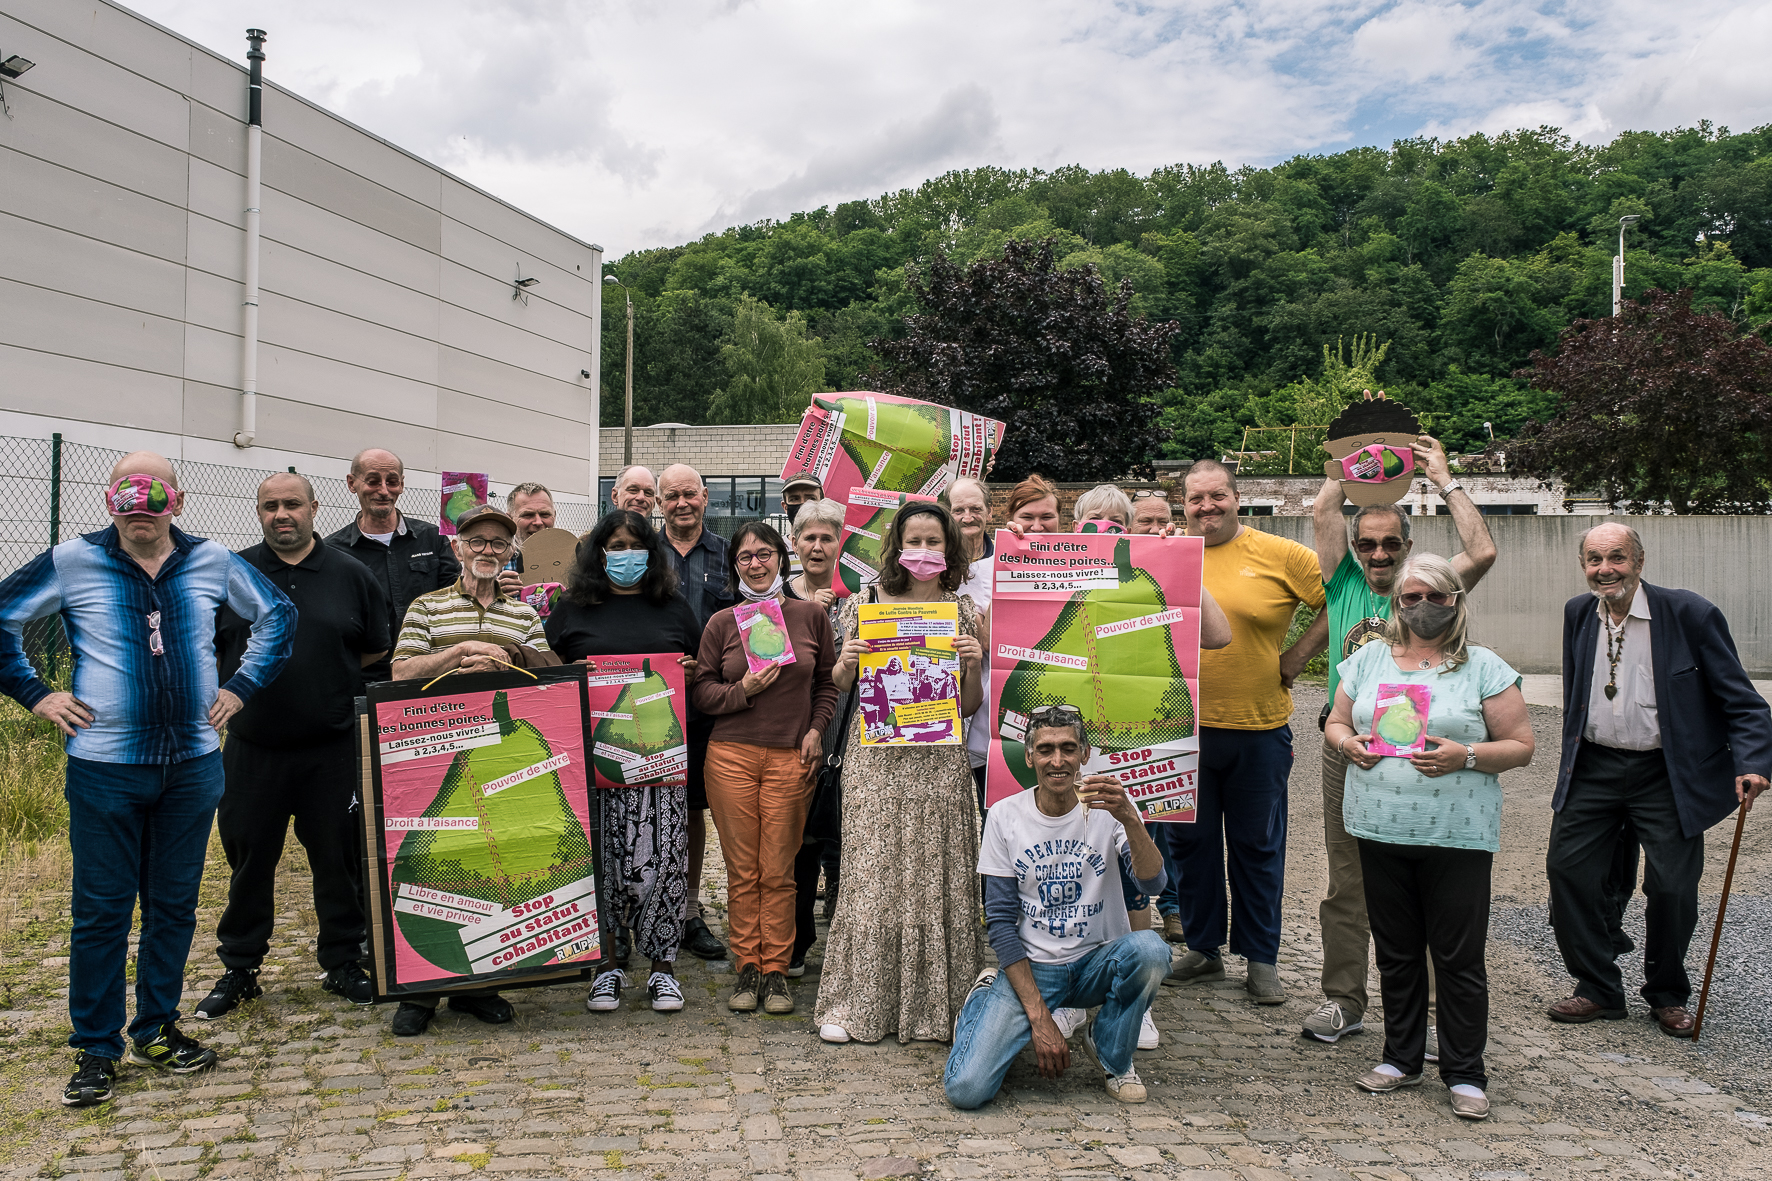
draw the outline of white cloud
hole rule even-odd
[[[1559,0],[1126,0],[1110,4],[1038,0],[853,4],[792,0],[134,0],[144,14],[236,58],[249,23],[271,30],[267,75],[571,232],[621,252],[681,241],[733,221],[770,217],[908,186],[953,167],[1124,167],[1142,172],[1175,162],[1269,163],[1287,156],[1421,133],[1453,135],[1549,122],[1587,139],[1712,119],[1741,129],[1772,122],[1763,64],[1772,48],[1772,9],[1718,0],[1604,0],[1576,9]]]

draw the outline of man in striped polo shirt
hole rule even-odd
[[[112,526],[59,543],[0,582],[0,690],[66,735],[66,788],[72,861],[69,1009],[77,1071],[62,1095],[65,1106],[90,1106],[110,1099],[119,1059],[182,1074],[214,1066],[217,1054],[180,1033],[176,1024],[209,833],[224,783],[218,734],[242,705],[276,679],[290,655],[297,621],[293,604],[255,568],[214,541],[190,536],[172,525],[186,498],[168,460],[152,452],[135,452],[118,461],[103,495]],[[32,666],[21,638],[25,623],[59,615],[74,657],[70,690],[53,690]],[[216,611],[225,604],[250,625],[238,671],[221,683],[214,644]],[[136,1013],[125,1046],[128,938],[138,900],[142,916],[135,976]]]
[[[408,608],[391,660],[394,680],[428,679],[459,670],[465,672],[496,671],[509,665],[532,667],[561,663],[548,647],[539,615],[533,608],[501,590],[498,577],[511,554],[517,527],[512,517],[489,505],[470,510],[458,519],[454,548],[461,565],[461,577],[451,586],[417,597]],[[450,1009],[470,1014],[487,1023],[500,1024],[513,1020],[513,1009],[493,988],[450,994]],[[424,1032],[434,1015],[439,997],[433,994],[402,999],[390,1026],[396,1036],[416,1036]]]

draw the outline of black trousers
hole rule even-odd
[[[1368,915],[1380,975],[1385,1024],[1383,1061],[1410,1075],[1422,1072],[1430,993],[1436,982],[1441,1079],[1448,1087],[1460,1084],[1488,1087],[1483,1055],[1486,1046],[1489,1003],[1485,957],[1493,855],[1486,851],[1430,846],[1393,844],[1359,839]],[[1435,979],[1431,984],[1425,954],[1431,952]]]
[[[231,872],[228,902],[217,928],[219,959],[228,968],[256,969],[268,952],[275,914],[275,876],[291,820],[311,865],[314,903],[319,921],[317,960],[326,971],[358,960],[366,924],[361,902],[361,867],[355,829],[361,820],[355,793],[357,769],[353,737],[347,734],[337,741],[290,750],[259,747],[235,735],[228,736],[223,755],[225,789],[217,811],[218,828]]]
[[[1662,751],[1623,751],[1582,741],[1564,806],[1554,817],[1546,860],[1556,937],[1566,968],[1576,980],[1575,994],[1614,1010],[1626,1006],[1615,925],[1620,902],[1629,895],[1628,879],[1620,895],[1621,833],[1631,830],[1646,862],[1642,888],[1647,899],[1643,997],[1654,1008],[1687,1005],[1692,991],[1684,963],[1698,917],[1698,888],[1704,865],[1703,833],[1688,838],[1683,835]]]

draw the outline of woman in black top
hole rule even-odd
[[[576,567],[544,626],[550,648],[566,663],[590,657],[680,652],[686,686],[694,681],[701,630],[690,607],[677,591],[675,571],[662,550],[662,540],[646,519],[631,511],[615,510],[603,517],[577,548]],[[652,960],[648,991],[654,1011],[678,1011],[684,998],[672,971],[681,938],[687,867],[687,787],[680,785],[594,789],[599,799],[609,880],[615,884],[611,903],[620,932],[632,927],[636,949]],[[591,1012],[618,1010],[624,975],[614,964],[596,977],[586,1003]]]

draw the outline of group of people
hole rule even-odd
[[[1535,744],[1517,673],[1475,639],[1468,592],[1498,560],[1494,541],[1434,439],[1421,437],[1416,460],[1451,512],[1463,550],[1451,558],[1413,553],[1408,513],[1389,505],[1346,514],[1340,481],[1327,480],[1315,501],[1313,550],[1245,524],[1234,472],[1202,459],[1183,478],[1179,523],[1167,496],[1098,486],[1065,511],[1057,487],[1033,475],[1011,489],[1000,524],[1020,535],[1076,530],[1199,536],[1205,548],[1196,823],[1145,825],[1117,778],[1082,774],[1092,743],[1080,709],[1056,702],[1030,715],[1024,752],[1037,786],[986,809],[992,537],[989,490],[969,478],[898,511],[883,535],[878,580],[852,596],[835,593],[845,509],[806,475],[783,488],[789,536],[757,520],[724,537],[706,526],[707,487],[688,465],[621,471],[607,512],[581,541],[565,589],[545,619],[520,598],[524,540],[555,522],[552,494],[532,482],[462,516],[453,539],[399,511],[405,468],[385,449],[358,454],[347,481],[361,508],[346,528],[318,538],[313,487],[296,473],[270,475],[257,490],[263,543],[235,554],[175,527],[185,497],[167,460],[143,451],[120,460],[105,492],[113,526],[60,544],[0,582],[0,689],[66,734],[74,874],[69,1003],[77,1065],[63,1102],[83,1107],[109,1098],[120,1062],[192,1073],[217,1059],[176,1024],[211,818],[231,867],[228,902],[216,928],[221,975],[193,1016],[216,1021],[256,997],[274,923],[274,876],[290,821],[311,862],[323,989],[371,1005],[359,846],[354,700],[373,681],[675,652],[688,686],[686,784],[598,790],[611,927],[585,1006],[618,1010],[634,952],[647,963],[646,1000],[658,1012],[683,1009],[678,953],[733,962],[730,1010],[791,1013],[812,944],[821,875],[828,934],[812,1018],[824,1042],[951,1041],[945,1088],[956,1107],[986,1103],[1030,1043],[1042,1075],[1063,1074],[1078,1030],[1121,1102],[1145,1100],[1133,1053],[1160,1043],[1150,1007],[1160,985],[1222,979],[1235,955],[1254,1004],[1287,1000],[1277,969],[1293,741],[1291,686],[1311,659],[1331,647],[1321,755],[1328,887],[1320,907],[1323,996],[1303,1034],[1329,1044],[1364,1029],[1370,948],[1375,948],[1386,1021],[1381,1060],[1354,1081],[1374,1093],[1416,1084],[1436,1060],[1456,1116],[1485,1117],[1489,873],[1500,839],[1501,773],[1531,761]],[[1684,956],[1694,929],[1704,830],[1763,791],[1772,768],[1772,717],[1745,675],[1719,611],[1694,594],[1646,585],[1641,538],[1626,525],[1604,524],[1583,534],[1579,560],[1591,591],[1565,608],[1563,753],[1547,867],[1556,936],[1576,986],[1547,1016],[1573,1022],[1624,1017],[1621,919],[1643,857],[1649,898],[1645,997],[1664,1032],[1691,1035]],[[862,742],[875,685],[860,678],[862,603],[954,603],[963,744],[914,747]],[[735,606],[778,603],[796,660],[750,672]],[[69,691],[42,682],[20,642],[25,622],[60,614],[76,661]],[[1373,750],[1375,715],[1419,686],[1421,740],[1406,758]],[[709,927],[700,891],[710,810],[726,870],[725,942]],[[495,1025],[514,1019],[511,1004],[489,988],[447,993],[449,1008]],[[143,910],[134,1020],[123,1035],[128,930],[138,899]],[[404,996],[391,1018],[396,1036],[423,1033],[442,996]],[[1662,716],[1683,738],[1662,748]],[[1316,615],[1293,639],[1299,607]]]

